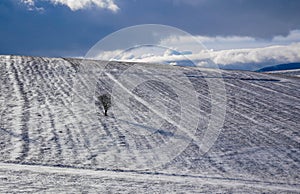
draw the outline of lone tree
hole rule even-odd
[[[111,95],[109,94],[104,94],[100,96],[98,96],[99,103],[100,101],[104,109],[104,115],[107,116],[108,116],[107,113],[108,110],[111,106]]]

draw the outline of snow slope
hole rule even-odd
[[[166,66],[71,59],[9,56],[0,56],[0,192],[109,192],[185,192],[189,193],[202,192],[249,192],[253,193],[270,192],[300,192],[300,123],[300,88],[299,79],[242,71],[222,71],[222,78],[215,70],[198,68]],[[226,111],[224,124],[216,140],[208,152],[204,153],[206,131],[210,124],[210,118],[222,119],[218,112]],[[103,93],[111,93],[116,103],[111,109],[108,117],[104,117],[96,98]],[[212,87],[216,89],[223,79],[226,91],[225,96],[211,95]],[[225,107],[212,104],[215,99],[226,102]]]
[[[286,70],[274,71],[266,72],[272,74],[277,74],[286,76],[295,77],[300,77],[300,69],[294,69],[292,70]]]

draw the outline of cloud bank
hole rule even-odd
[[[82,9],[86,9],[94,6],[102,9],[106,9],[112,11],[112,12],[116,12],[120,9],[119,8],[115,2],[113,1],[115,0],[45,0],[55,5],[63,5],[69,7],[72,11],[76,11]],[[21,2],[27,5],[30,10],[37,9],[44,9],[36,7],[36,3],[42,0],[21,0]]]
[[[160,40],[157,45],[169,45],[168,49],[137,47],[136,49],[131,49],[124,52],[121,50],[117,50],[100,52],[96,59],[128,61],[137,62],[158,63],[176,65],[193,65],[206,67],[210,67],[212,62],[224,69],[256,70],[268,66],[285,63],[300,62],[300,30],[293,30],[286,36],[276,36],[269,40],[258,40],[252,37],[242,37],[238,36],[224,37],[219,36],[215,37],[197,36],[193,38],[181,36],[182,37],[175,37],[173,36]],[[210,49],[199,49],[198,43],[203,43],[206,47],[208,44]]]
[[[222,68],[233,69],[256,70],[267,66],[280,64],[283,63],[300,62],[300,43],[293,43],[289,45],[276,46],[272,46],[263,48],[245,49],[224,50],[220,51],[216,51],[211,53],[210,58],[214,63],[218,64]]]
[[[193,38],[184,36],[172,36],[161,40],[159,44],[164,45],[171,45],[175,48],[184,47],[193,49],[195,45],[195,41],[197,41],[205,46],[206,48],[216,50],[236,49],[251,48],[259,48],[271,46],[276,45],[286,45],[291,44],[296,42],[300,42],[300,30],[293,30],[286,36],[275,36],[271,39],[258,39],[253,37],[247,36],[217,36],[213,37],[205,36],[194,36]]]

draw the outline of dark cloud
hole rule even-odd
[[[32,55],[55,56],[82,56],[95,43],[106,35],[119,29],[133,25],[149,23],[156,23],[174,26],[196,35],[217,36],[226,36],[230,35],[247,36],[269,39],[276,35],[287,35],[291,30],[300,29],[300,1],[296,0],[221,0],[201,0],[197,1],[189,0],[154,0],[150,1],[130,0],[115,0],[120,9],[118,13],[112,13],[107,10],[103,10],[95,8],[73,12],[66,7],[60,6],[54,6],[48,3],[42,1],[37,5],[46,8],[43,13],[33,11],[29,11],[16,0],[0,1],[0,54],[17,54]]]
[[[275,35],[286,35],[291,29],[300,29],[300,22],[298,18],[300,18],[300,1],[294,0],[289,1],[281,0],[225,0],[221,1],[215,0],[202,0],[194,2],[196,1],[170,0],[163,0],[161,1],[133,1],[123,12],[122,22],[130,25],[136,23],[150,22],[157,23],[161,23],[175,26],[183,29],[195,34],[207,35],[211,36],[218,35],[242,35],[253,36],[263,38],[270,38]]]

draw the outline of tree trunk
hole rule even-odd
[[[105,110],[104,115],[107,116],[109,116],[107,114],[107,110]]]

